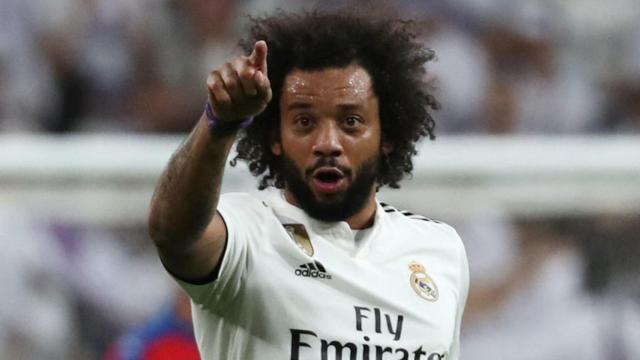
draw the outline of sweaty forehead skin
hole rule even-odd
[[[292,70],[286,77],[283,85],[284,95],[296,97],[337,95],[342,96],[354,97],[354,100],[358,99],[364,100],[373,94],[372,80],[367,71],[361,67],[356,65],[351,65],[341,68],[331,68],[309,71],[305,71],[297,69]]]

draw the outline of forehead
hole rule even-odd
[[[365,101],[373,95],[373,90],[371,77],[365,69],[358,65],[351,64],[345,67],[337,68],[328,68],[310,71],[306,70],[294,69],[286,76],[283,85],[283,100],[291,99],[312,98],[320,97],[343,98],[358,101],[358,100]]]

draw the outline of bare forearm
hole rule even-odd
[[[210,73],[207,79],[208,101],[207,110],[187,140],[175,153],[161,177],[152,200],[149,222],[149,232],[158,249],[160,257],[167,268],[175,275],[183,279],[200,279],[210,276],[222,258],[227,236],[227,228],[221,217],[216,214],[225,164],[235,137],[235,131],[246,124],[245,120],[262,112],[272,98],[270,83],[267,77],[267,44],[263,41],[257,41],[251,55],[236,58]]]
[[[222,136],[215,136],[210,134],[205,122],[202,118],[189,137],[173,156],[161,177],[157,186],[152,200],[149,221],[149,228],[152,239],[160,246],[168,246],[179,245],[184,248],[199,238],[202,234],[211,220],[218,202],[225,164],[234,138],[233,134]]]

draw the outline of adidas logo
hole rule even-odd
[[[299,268],[295,270],[295,276],[306,277],[325,279],[331,279],[332,277],[326,270],[322,264],[318,261],[314,261],[314,262],[303,264],[299,266]]]

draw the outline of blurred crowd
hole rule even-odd
[[[190,130],[200,115],[206,98],[205,81],[207,73],[238,52],[237,41],[246,29],[248,15],[259,16],[275,9],[334,8],[349,3],[372,8],[391,17],[412,18],[425,46],[434,50],[438,60],[426,66],[443,108],[436,116],[438,134],[640,134],[640,3],[635,0],[520,0],[404,0],[391,2],[251,0],[0,0],[0,133],[38,133],[57,134],[79,132],[183,133]],[[478,218],[453,221],[466,243],[472,269],[472,287],[463,337],[464,359],[601,359],[619,360],[640,359],[640,287],[638,276],[640,258],[638,214],[554,219],[517,219],[498,213]],[[141,223],[139,228],[99,229],[77,224],[31,223],[28,215],[0,208],[2,296],[0,300],[0,359],[135,359],[118,354],[119,349],[141,349],[142,337],[158,325],[152,314],[176,312],[180,317],[161,317],[180,324],[185,317],[184,301],[160,266]]]
[[[261,15],[275,8],[297,10],[302,8],[343,6],[346,1],[240,0],[0,0],[0,130],[7,132],[26,131],[59,133],[81,131],[183,132],[189,130],[201,112],[205,97],[204,84],[207,73],[238,52],[236,43],[246,29],[247,15]],[[426,46],[435,50],[438,60],[427,67],[443,105],[443,111],[437,116],[439,133],[551,133],[556,134],[637,132],[640,125],[640,4],[634,0],[592,1],[529,0],[516,2],[505,0],[404,0],[385,3],[349,1],[357,6],[373,8],[390,17],[413,18]]]

